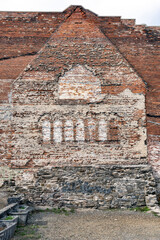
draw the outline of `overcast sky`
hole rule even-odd
[[[122,18],[132,18],[136,19],[136,24],[147,24],[148,26],[159,25],[160,27],[160,0],[104,0],[0,0],[0,11],[62,11],[71,5],[81,5],[86,8],[92,11],[101,16],[122,16]]]

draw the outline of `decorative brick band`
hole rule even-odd
[[[112,120],[108,123],[106,119],[71,119],[65,120],[57,119],[54,121],[48,120],[44,120],[42,123],[41,127],[42,129],[42,133],[43,143],[49,143],[53,140],[54,143],[56,143],[64,141],[91,141],[89,142],[96,141],[100,141],[104,142],[108,140],[112,141],[113,140],[119,141],[119,135],[118,126],[115,125]]]

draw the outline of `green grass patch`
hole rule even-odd
[[[15,232],[15,234],[14,239],[17,240],[23,240],[34,239],[32,240],[40,239],[41,237],[39,233],[38,234],[38,230],[39,226],[37,225],[29,225],[25,226],[18,226]]]
[[[146,212],[151,210],[146,206],[142,207],[138,207],[129,209],[133,211]]]
[[[8,216],[3,219],[5,220],[13,220],[15,218],[12,216]]]
[[[19,209],[25,209],[27,207],[23,206],[20,206]]]
[[[71,213],[75,213],[75,209],[73,207],[70,211]]]
[[[75,213],[75,210],[72,208],[71,210],[67,210],[64,208],[53,208],[52,211],[53,212],[57,214],[63,214],[68,215],[72,213]]]
[[[73,208],[69,210],[67,210],[64,208],[56,208],[48,209],[48,208],[44,210],[39,210],[39,212],[52,212],[56,214],[65,214],[67,217],[70,213],[71,214],[75,213],[75,209]]]
[[[153,212],[152,213],[153,215],[157,217],[159,217],[157,213]]]

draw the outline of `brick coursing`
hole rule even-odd
[[[8,13],[2,12],[0,21],[2,26],[1,42],[4,48],[0,61],[1,67],[1,89],[0,108],[1,126],[0,131],[2,138],[0,149],[2,156],[1,165],[7,165],[11,169],[25,169],[26,177],[28,169],[38,169],[58,167],[67,167],[90,166],[94,168],[103,165],[110,166],[147,164],[148,159],[153,166],[157,176],[159,176],[158,158],[158,154],[154,155],[153,150],[156,141],[156,150],[158,145],[157,130],[159,109],[157,103],[158,72],[156,68],[158,61],[157,49],[159,28],[151,28],[144,26],[136,26],[133,20],[124,20],[118,17],[100,17],[81,7],[72,6],[62,13]],[[18,185],[17,175],[12,174]],[[150,55],[155,57],[151,64]],[[34,173],[32,181],[37,181]],[[147,139],[149,143],[147,156]],[[14,40],[12,34],[14,24]],[[20,28],[24,29],[20,35]],[[117,206],[124,205],[120,202]],[[153,136],[157,138],[153,142]],[[150,82],[151,76],[154,81]],[[21,176],[18,181],[22,181]],[[139,204],[136,200],[135,204]]]

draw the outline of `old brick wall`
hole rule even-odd
[[[149,27],[145,25],[139,25],[137,26],[133,20],[128,21],[126,20],[115,18],[114,27],[111,23],[111,19],[107,18],[101,18],[101,24],[103,32],[105,33],[123,55],[131,64],[140,76],[145,80],[147,88],[146,97],[147,128],[148,150],[148,161],[152,164],[154,171],[154,175],[159,178],[160,174],[159,166],[160,153],[159,155],[160,150],[159,143],[160,129],[159,124],[160,126],[160,80],[159,82],[160,76],[160,52],[159,48],[160,32],[160,27]],[[154,153],[152,149],[156,149]]]
[[[9,80],[3,79],[5,80],[0,80],[0,140],[1,138],[0,145],[0,158],[1,156],[0,166],[1,166],[8,163],[9,160],[10,162],[11,156],[11,151],[12,145],[11,147],[12,132],[11,128],[12,112],[12,88],[11,83],[12,81],[8,79]]]
[[[1,26],[0,47],[5,51],[1,51],[0,68],[2,92],[1,111],[1,144],[0,149],[2,158],[1,165],[8,165],[5,172],[1,171],[2,183],[8,179],[13,180],[18,188],[17,193],[25,192],[26,196],[29,188],[33,188],[33,193],[29,196],[30,200],[42,204],[46,203],[52,205],[54,201],[52,197],[57,185],[58,190],[57,194],[60,195],[59,203],[64,203],[61,183],[66,174],[66,184],[72,185],[72,181],[68,178],[68,174],[74,178],[73,183],[79,180],[80,189],[91,189],[90,185],[81,176],[76,181],[76,176],[80,176],[82,171],[91,179],[92,184],[97,181],[100,190],[105,189],[98,201],[102,198],[102,202],[99,206],[105,205],[110,207],[140,205],[144,205],[144,196],[141,198],[141,190],[145,195],[145,189],[152,174],[144,176],[140,164],[147,164],[146,111],[148,116],[147,120],[149,161],[153,166],[155,174],[159,177],[159,126],[158,63],[158,29],[136,26],[134,20],[124,20],[119,17],[100,17],[81,7],[72,6],[62,13],[8,13],[2,12],[0,22]],[[111,173],[106,170],[102,173],[110,180],[110,186],[115,184],[111,176],[115,174],[111,165],[127,165],[133,165],[132,171],[135,175],[131,180],[130,171],[119,168],[118,172],[122,173],[122,178],[116,177],[122,188],[130,189],[125,181],[134,182],[135,187],[129,196],[129,190],[124,190],[126,197],[121,201],[115,190],[111,193],[109,206],[105,199],[108,187],[92,176],[97,167],[97,177],[101,172],[99,166],[105,165],[106,169],[112,168]],[[61,180],[53,179],[47,181],[49,194],[48,199],[44,199],[44,191],[37,173],[41,168],[43,180],[43,171],[56,171],[56,167],[60,167]],[[92,198],[96,188],[94,185],[89,197],[88,206],[92,202],[96,207],[96,200]],[[65,198],[69,197],[69,201],[77,204],[70,194],[70,190],[65,194]],[[136,181],[136,174],[141,176],[140,184]],[[83,170],[78,170],[75,166],[85,166]],[[14,193],[16,187],[10,188],[10,193]],[[138,171],[134,168],[135,164],[140,166]],[[93,169],[88,172],[86,166],[90,166]],[[85,199],[83,199],[81,206],[85,206]]]
[[[86,19],[85,14],[78,8],[58,29],[47,43],[41,50],[36,58],[31,62],[20,76],[14,83],[13,92],[13,103],[14,107],[13,120],[13,130],[14,128],[13,141],[14,146],[13,153],[13,157],[11,161],[12,166],[50,166],[77,164],[138,164],[147,162],[146,135],[145,104],[145,85],[141,79],[108,39],[102,33],[90,19]],[[77,141],[78,131],[83,139]],[[78,120],[81,120],[81,129],[78,130]],[[81,37],[77,38],[78,33]],[[55,135],[59,133],[59,137]]]

